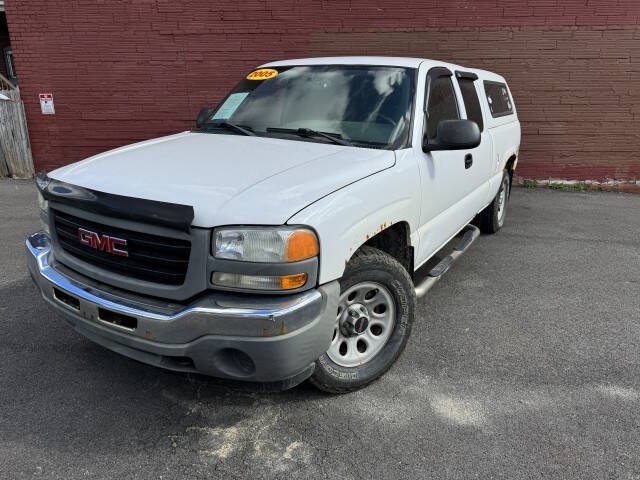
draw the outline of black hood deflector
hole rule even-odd
[[[98,214],[134,221],[167,227],[188,232],[194,218],[194,210],[192,206],[164,202],[111,194],[73,185],[50,178],[43,173],[39,173],[36,177],[36,184],[41,194],[46,200],[67,205]]]

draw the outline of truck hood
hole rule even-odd
[[[321,143],[269,138],[195,132],[185,132],[112,150],[55,170],[49,174],[51,178],[94,190],[113,194],[192,206],[194,210],[193,226],[206,227],[231,224],[283,224],[297,212],[320,198],[353,182],[393,166],[395,157],[392,151],[360,148]]]

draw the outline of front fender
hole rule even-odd
[[[347,263],[355,251],[368,240],[383,230],[399,222],[408,222],[411,234],[410,239],[412,246],[417,247],[418,237],[416,233],[420,214],[421,197],[419,172],[413,155],[397,155],[395,167],[377,173],[356,182],[314,203],[292,216],[287,223],[312,226],[318,234],[320,245],[319,283],[323,284],[341,277]]]

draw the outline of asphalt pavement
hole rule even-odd
[[[640,196],[614,193],[581,193],[514,189],[504,229],[495,236],[482,236],[420,303],[412,337],[396,366],[380,380],[362,391],[342,396],[324,395],[306,384],[284,393],[266,394],[240,390],[205,377],[171,373],[130,360],[97,346],[73,331],[42,301],[26,272],[23,257],[23,237],[38,228],[35,190],[30,182],[4,181],[0,183],[0,479],[183,478],[236,478],[445,479],[480,478],[640,479]]]

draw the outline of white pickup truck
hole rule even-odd
[[[429,289],[480,233],[477,227],[491,234],[502,227],[520,143],[520,126],[508,85],[498,74],[437,61],[413,58],[345,57],[279,61],[259,67],[242,79],[217,108],[201,110],[194,130],[127,146],[36,176],[43,230],[30,236],[26,242],[28,268],[44,299],[59,311],[77,331],[105,347],[139,361],[169,369],[260,383],[263,388],[286,389],[308,379],[317,387],[330,392],[349,392],[370,383],[390,368],[404,348],[410,334],[417,299]],[[428,262],[436,253],[458,241],[452,252],[430,269]],[[429,273],[414,275],[424,265]]]

